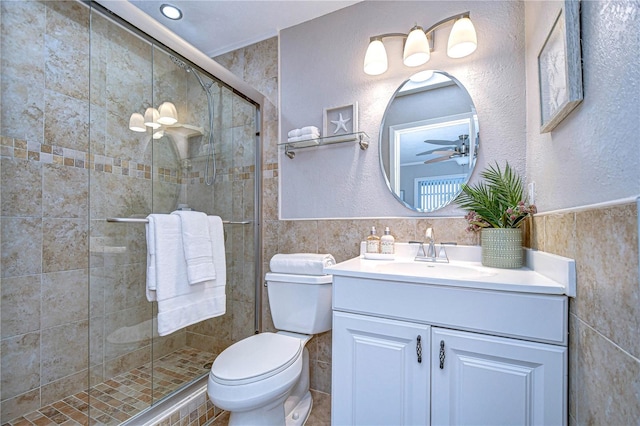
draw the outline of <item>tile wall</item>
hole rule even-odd
[[[640,416],[640,342],[637,338],[640,328],[640,294],[638,270],[638,211],[635,203],[624,202],[618,205],[600,208],[594,207],[537,216],[526,238],[526,246],[575,259],[577,267],[577,297],[570,302],[569,424],[636,424]],[[302,251],[332,253],[339,262],[358,255],[358,241],[366,235],[370,226],[375,225],[379,230],[388,225],[398,241],[420,239],[429,225],[435,229],[439,239],[468,244],[479,244],[477,237],[464,232],[465,222],[462,218],[282,221],[278,220],[277,83],[278,46],[276,38],[221,56],[215,59],[262,92],[269,100],[265,113],[263,181],[263,273],[268,272],[268,261],[273,254]],[[311,342],[312,388],[329,394],[331,383],[331,332],[315,337]],[[265,296],[263,319],[266,329],[273,329]]]
[[[187,345],[216,354],[235,340],[253,334],[253,234],[251,226],[225,227],[228,271],[228,314],[165,337],[151,336],[151,319],[156,307],[145,299],[146,244],[144,226],[137,224],[109,224],[106,217],[144,217],[150,212],[169,212],[180,202],[229,220],[253,219],[255,107],[217,84],[212,85],[216,115],[214,125],[217,173],[213,187],[204,183],[208,128],[207,99],[196,79],[174,64],[166,53],[79,2],[65,1],[0,2],[2,63],[0,127],[1,239],[1,379],[2,422],[51,403]],[[188,161],[176,161],[176,146],[166,137],[152,141],[149,135],[131,132],[127,127],[131,112],[143,112],[154,100],[175,102],[181,121],[204,128],[205,136],[182,141]],[[118,341],[116,331],[131,327],[143,329],[143,338],[133,342]]]

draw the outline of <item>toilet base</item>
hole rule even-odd
[[[307,392],[295,407],[290,412],[285,419],[286,426],[301,426],[305,423],[309,416],[313,406],[313,402],[310,391],[307,390]]]

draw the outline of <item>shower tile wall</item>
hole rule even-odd
[[[88,186],[90,160],[87,155],[89,136],[89,10],[79,3],[31,2],[1,2],[2,98],[0,133],[1,177],[1,270],[2,422],[87,386],[88,332],[89,328],[88,291],[89,259]]]
[[[253,232],[250,226],[225,226],[228,272],[228,314],[161,338],[150,339],[154,306],[145,299],[146,245],[143,225],[106,223],[106,217],[144,217],[150,212],[170,212],[178,202],[230,220],[253,219],[255,119],[255,108],[225,88],[213,87],[217,115],[214,129],[218,170],[213,188],[204,184],[204,163],[208,130],[206,97],[196,79],[170,60],[167,54],[93,11],[79,1],[1,2],[2,59],[0,128],[1,272],[1,422],[51,403],[188,345],[215,354],[235,340],[253,333]],[[133,133],[128,128],[129,115],[166,100],[174,102],[183,121],[204,129],[205,135],[194,140],[170,141],[166,136],[151,143],[149,135]],[[175,148],[185,148],[185,159]]]

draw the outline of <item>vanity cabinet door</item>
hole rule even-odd
[[[429,380],[430,326],[426,325],[333,311],[332,395],[332,425],[425,425],[429,423],[429,401],[430,385]]]
[[[567,423],[566,398],[567,381],[566,364],[566,347],[502,338],[480,334],[442,329],[434,327],[432,333],[431,373],[432,377],[432,425],[561,425]]]

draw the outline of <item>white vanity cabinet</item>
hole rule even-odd
[[[431,417],[433,425],[560,425],[566,422],[564,408],[566,396],[566,347],[438,328],[434,327],[432,331],[431,370],[431,384],[433,391],[431,402]]]
[[[339,312],[333,314],[333,350],[332,365],[333,381],[332,416],[334,425],[429,425],[430,364],[429,360],[430,346],[430,326],[427,325]]]
[[[324,270],[333,274],[332,425],[507,425],[567,425],[567,362],[568,298],[550,282],[541,292],[532,291],[542,278],[523,268],[522,279],[527,284],[511,291],[506,281],[521,279],[512,272],[502,281],[495,284],[502,276],[489,277],[486,283],[454,281],[448,286],[443,279],[420,276],[401,276],[377,272],[380,267],[366,260],[354,259]],[[417,358],[417,336],[421,343],[421,363]]]

